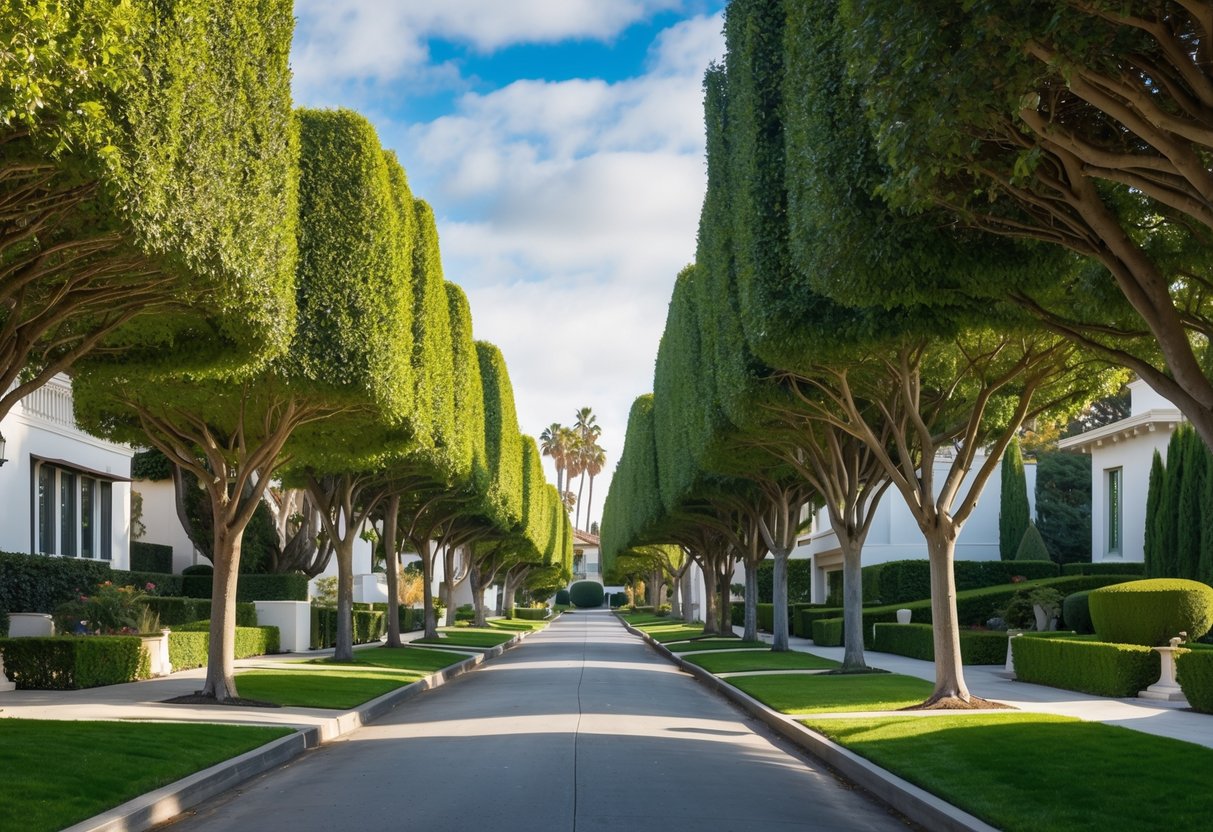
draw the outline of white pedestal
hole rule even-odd
[[[306,652],[310,649],[311,623],[310,603],[303,601],[255,601],[258,625],[278,627],[280,635],[280,650],[284,652]]]
[[[55,635],[55,630],[52,616],[48,614],[34,613],[9,613],[9,638],[22,637],[48,637]]]
[[[16,685],[7,679],[4,671],[3,658],[2,654],[0,654],[0,693],[16,690]]]
[[[895,614],[897,623],[903,625],[911,623],[912,615],[912,610],[907,608],[905,608],[896,610]]]
[[[1159,681],[1139,693],[1139,697],[1161,701],[1186,702],[1185,697],[1175,678],[1175,647],[1155,647],[1154,650],[1160,654],[1161,662],[1161,672]]]
[[[999,674],[1005,678],[1013,680],[1017,678],[1015,670],[1013,651],[1012,644],[1013,639],[1023,635],[1024,631],[1019,629],[1008,630],[1008,634],[1006,658],[1004,668]]]

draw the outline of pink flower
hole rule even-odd
[[[156,585],[150,581],[145,584],[145,591],[151,592],[156,589]]]

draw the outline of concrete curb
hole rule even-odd
[[[683,659],[649,636],[620,619],[629,632],[642,638],[659,653],[704,684],[724,696],[750,715],[760,720],[783,737],[825,763],[852,782],[866,790],[913,821],[929,829],[941,832],[998,832],[997,828],[878,766],[799,723],[795,718],[777,712],[706,670]]]
[[[61,832],[142,832],[167,821],[189,808],[231,789],[265,772],[289,762],[308,750],[347,734],[389,713],[402,704],[425,692],[445,684],[521,643],[531,632],[516,633],[511,640],[374,699],[325,721],[317,726],[297,729],[291,734],[128,801],[107,811],[67,828]]]

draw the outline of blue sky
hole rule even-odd
[[[704,186],[701,79],[705,67],[724,53],[718,0],[296,0],[297,28],[292,58],[295,100],[302,105],[353,108],[374,122],[384,145],[397,151],[415,194],[432,203],[438,220],[446,278],[463,285],[471,300],[475,336],[501,346],[510,370],[522,430],[534,436],[554,420],[569,424],[577,407],[590,405],[599,416],[611,471],[622,448],[628,408],[636,396],[651,389],[652,369],[670,292],[678,270],[693,259],[696,227]],[[598,517],[610,476],[595,481],[594,517]]]

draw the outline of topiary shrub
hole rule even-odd
[[[131,541],[130,546],[130,569],[137,572],[160,573],[172,574],[173,550],[171,546],[140,541]]]
[[[1179,683],[1187,700],[1193,709],[1200,712],[1213,714],[1213,651],[1201,650],[1194,650],[1190,652],[1176,654],[1176,664]]]
[[[1084,591],[1070,594],[1063,600],[1062,615],[1065,627],[1081,634],[1091,634],[1095,632],[1089,608],[1089,592]]]
[[[933,627],[929,624],[891,624],[882,623],[874,625],[874,650],[929,661],[934,661]],[[959,630],[962,661],[963,665],[1002,665],[1006,657],[1007,635],[1006,631],[972,630]]]
[[[571,603],[578,608],[587,608],[602,607],[605,595],[603,586],[595,581],[583,580],[573,583],[569,588],[569,595]]]
[[[813,621],[812,626],[813,642],[819,646],[843,646],[844,632],[843,628],[844,622],[842,618],[833,618],[831,619],[820,619]]]
[[[1033,523],[1029,523],[1018,546],[1014,559],[1017,563],[1027,561],[1051,561],[1050,553],[1039,531]]]
[[[140,638],[128,636],[89,636],[85,637],[16,638],[0,641],[0,651],[3,655],[7,675],[21,689],[50,690],[70,690],[130,682],[147,675],[148,667]]]
[[[512,617],[519,620],[545,620],[549,614],[547,608],[519,608],[514,609]]]
[[[1019,680],[1102,696],[1117,697],[1136,696],[1138,692],[1158,680],[1160,673],[1160,658],[1158,653],[1148,647],[1132,644],[1118,644],[1057,638],[1023,636],[1011,640],[1016,675]]]
[[[610,596],[610,605],[613,610],[624,606],[628,604],[628,598],[627,593],[622,591],[614,593]]]
[[[170,661],[175,670],[205,666],[208,652],[210,621],[202,621],[180,626],[169,634]],[[240,659],[280,652],[280,631],[275,626],[235,627],[234,658]]]
[[[569,589],[559,589],[555,595],[554,604],[558,606],[566,606],[571,605]]]
[[[1181,632],[1186,632],[1189,640],[1200,638],[1213,627],[1213,587],[1199,582],[1183,579],[1159,578],[1115,584],[1092,591],[1089,596],[1089,608],[1095,632],[1106,642],[1152,646],[1163,645]]]

